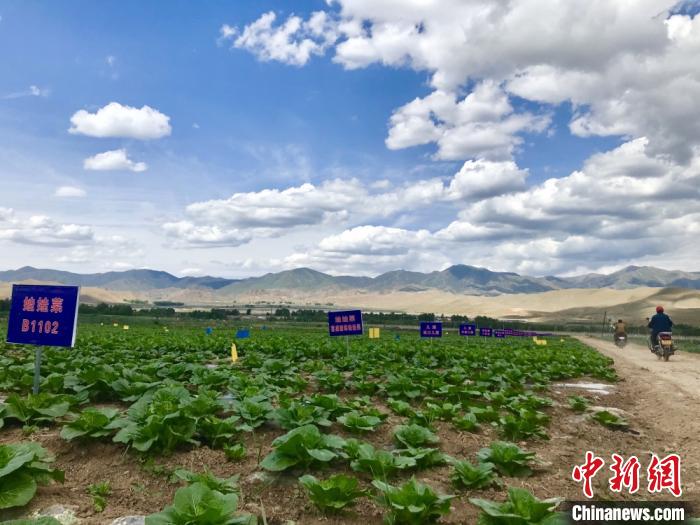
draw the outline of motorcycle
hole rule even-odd
[[[614,336],[614,344],[619,348],[623,348],[626,346],[627,342],[627,335],[625,334],[617,334],[615,335]]]
[[[674,354],[676,349],[673,343],[672,332],[660,332],[657,337],[657,344],[653,345],[651,337],[649,339],[649,348],[656,355],[659,360],[669,361],[670,356]]]

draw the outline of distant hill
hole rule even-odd
[[[375,277],[351,276],[333,276],[308,268],[300,268],[238,280],[213,277],[177,277],[166,272],[145,269],[91,274],[79,274],[62,271],[29,267],[0,272],[0,282],[41,281],[94,287],[117,291],[148,291],[174,289],[207,291],[223,297],[258,291],[291,290],[300,292],[337,291],[353,290],[380,293],[399,291],[406,292],[419,292],[432,289],[456,294],[473,295],[492,295],[522,293],[529,294],[561,289],[582,288],[600,288],[629,289],[642,287],[700,289],[700,272],[670,271],[652,267],[630,266],[610,274],[589,274],[571,277],[529,277],[510,272],[496,272],[483,268],[466,265],[455,265],[443,270],[426,273],[401,270],[390,271]]]
[[[217,289],[222,288],[236,281],[235,280],[212,277],[187,277],[179,278],[166,272],[145,269],[89,274],[79,274],[70,272],[48,269],[39,269],[27,266],[16,270],[0,271],[0,282],[36,281],[104,288],[108,290],[129,291],[146,291],[170,288],[202,288]]]

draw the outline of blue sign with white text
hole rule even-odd
[[[505,338],[506,336],[505,330],[498,329],[494,331],[494,337],[499,338]]]
[[[363,335],[363,327],[362,314],[361,310],[353,310],[351,311],[336,311],[328,312],[328,321],[329,335],[333,336]]]
[[[11,308],[8,323],[7,342],[11,343],[63,347],[74,347],[78,313],[79,287],[75,286],[13,285],[11,303]]]
[[[250,333],[249,329],[238,329],[236,333],[236,338],[241,339],[250,337]]]
[[[476,325],[474,324],[461,324],[459,328],[459,334],[462,336],[475,336],[476,334]]]
[[[487,327],[485,328],[480,328],[479,331],[479,335],[483,337],[492,337],[493,333],[493,332],[492,328]]]
[[[420,337],[427,338],[438,338],[442,337],[442,322],[420,322]]]

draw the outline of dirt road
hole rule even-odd
[[[646,422],[650,433],[663,438],[668,451],[680,453],[683,464],[683,483],[686,496],[692,501],[700,502],[700,355],[680,351],[671,357],[669,362],[660,361],[645,347],[638,344],[630,343],[623,349],[619,349],[612,343],[592,337],[579,337],[580,340],[593,347],[614,360],[617,373],[625,384],[624,390],[635,393],[633,408],[635,415]]]

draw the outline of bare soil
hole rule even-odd
[[[700,450],[698,442],[700,399],[700,356],[679,353],[667,363],[659,362],[647,349],[631,344],[621,351],[608,342],[583,337],[584,342],[612,357],[621,380],[612,386],[608,395],[584,389],[553,386],[547,394],[556,402],[548,411],[553,418],[549,428],[550,440],[523,442],[521,446],[537,453],[538,465],[535,475],[524,479],[506,478],[505,485],[526,487],[541,498],[555,497],[582,499],[581,487],[571,479],[572,467],[583,462],[585,451],[590,450],[610,462],[610,453],[618,453],[625,457],[635,455],[641,460],[643,474],[651,452],[661,456],[675,451],[682,456],[683,501],[700,502]],[[297,473],[274,475],[262,473],[257,464],[271,449],[272,440],[283,433],[281,429],[267,426],[243,438],[248,454],[244,460],[234,463],[227,461],[222,451],[202,447],[177,452],[167,457],[158,456],[150,463],[135,453],[111,442],[67,443],[59,437],[57,428],[43,428],[27,438],[18,427],[7,427],[0,432],[0,444],[30,439],[40,443],[56,455],[56,466],[66,471],[66,482],[41,488],[28,507],[14,514],[25,516],[55,504],[74,507],[83,524],[108,524],[118,516],[155,513],[172,501],[173,494],[180,485],[169,480],[169,473],[177,467],[200,470],[206,467],[219,476],[240,475],[241,510],[265,515],[270,525],[281,525],[290,521],[302,525],[380,524],[384,510],[370,498],[361,499],[352,511],[336,517],[325,517],[315,510],[296,481]],[[505,489],[466,491],[455,489],[449,482],[451,466],[419,472],[417,478],[428,483],[440,492],[459,495],[453,502],[452,513],[441,522],[452,524],[475,523],[477,512],[467,498],[504,499]],[[438,423],[442,450],[456,458],[474,461],[476,452],[498,438],[496,431],[486,425],[479,433],[458,432],[450,423]],[[615,431],[602,426],[587,415],[573,412],[566,401],[570,395],[584,395],[595,405],[622,409],[632,431]],[[601,471],[593,481],[597,496],[608,499],[671,499],[670,494],[650,495],[643,488],[636,495],[610,493],[607,488],[608,472]],[[95,513],[87,488],[91,484],[108,480],[113,490],[104,513]],[[391,415],[376,433],[361,437],[377,446],[391,447],[392,431],[404,419]],[[349,472],[347,465],[339,464],[326,471],[313,472],[318,477],[337,472]],[[330,431],[341,435],[350,436],[336,425]],[[364,475],[353,472],[368,486],[371,480]],[[583,377],[579,383],[598,381]]]

